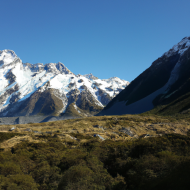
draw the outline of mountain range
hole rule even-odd
[[[168,51],[152,63],[150,67],[143,72],[136,78],[123,90],[115,97],[108,104],[98,115],[109,115],[132,114],[137,114],[145,112],[152,110],[152,113],[169,114],[182,113],[189,112],[190,104],[190,37],[184,37],[179,43],[175,45]]]
[[[185,37],[177,44],[152,63],[149,67],[130,83],[127,81],[114,77],[107,79],[99,79],[91,74],[83,75],[74,75],[62,62],[45,64],[39,63],[35,64],[23,63],[13,50],[6,50],[0,51],[0,117],[41,115],[66,116],[75,116],[106,115],[137,114],[152,110],[152,113],[168,114],[181,113],[190,113],[190,37]]]
[[[85,116],[94,115],[103,109],[109,102],[109,101],[125,88],[129,83],[128,81],[122,80],[116,77],[114,77],[107,79],[100,79],[92,75],[91,73],[86,75],[76,75],[73,73],[61,62],[44,64],[40,63],[35,64],[25,63],[11,50],[0,51],[0,117],[22,116],[43,115],[48,115],[61,116],[59,115]]]

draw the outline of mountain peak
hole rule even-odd
[[[125,82],[128,86],[129,82],[121,79],[117,77],[111,77],[107,79],[103,79],[103,80],[108,82],[109,83],[113,83],[111,84],[116,83],[121,83]]]
[[[3,65],[7,65],[14,61],[17,57],[18,58],[14,51],[6,49],[1,51],[0,52],[0,66]]]
[[[0,51],[0,64],[3,65],[0,69],[0,115],[3,116],[27,115],[44,114],[73,114],[77,112],[80,116],[83,111],[85,116],[94,114],[103,109],[103,105],[107,105],[107,103],[127,85],[126,81],[121,81],[117,80],[112,82],[108,82],[97,78],[92,73],[85,75],[74,75],[62,62],[45,64],[39,63],[34,64],[24,63],[15,55],[14,51],[9,50]],[[72,104],[77,105],[76,109],[72,109]]]
[[[6,49],[1,51],[0,49],[0,54],[3,53],[12,54],[12,56],[17,56],[13,50]]]
[[[131,114],[137,114],[145,112],[155,108],[159,113],[163,112],[172,113],[181,112],[190,108],[189,103],[188,105],[190,91],[189,87],[190,69],[189,59],[190,55],[190,37],[184,37],[179,43],[175,45],[168,51],[164,55],[160,57],[152,63],[152,65],[143,72],[136,78],[104,108],[104,110],[97,115],[108,115]]]
[[[180,54],[181,56],[190,46],[190,35],[189,37],[185,37],[177,44],[173,46],[170,50],[165,53],[164,52],[164,56],[170,57],[172,55],[176,53]]]
[[[115,77],[110,77],[109,80],[115,80],[119,79],[120,80],[119,78],[114,76]]]
[[[62,73],[67,74],[71,73],[71,72],[63,63],[59,62],[56,64],[56,68]]]
[[[85,77],[91,80],[99,79],[97,78],[99,77],[95,77],[92,73],[87,74],[83,75]]]

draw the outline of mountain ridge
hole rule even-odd
[[[145,112],[150,110],[154,108],[159,105],[170,103],[177,98],[178,98],[188,92],[190,90],[186,90],[186,92],[182,92],[172,99],[176,95],[180,88],[187,82],[190,77],[189,73],[190,69],[189,65],[190,55],[190,37],[185,37],[177,44],[173,46],[170,50],[165,53],[159,58],[152,63],[150,67],[143,72],[136,78],[120,93],[110,102],[108,104],[98,115],[108,115],[131,114],[137,114]]]
[[[45,64],[39,63],[33,64],[27,63],[23,63],[13,50],[2,50],[0,53],[0,116],[19,116],[39,114],[43,114],[58,115],[67,113],[67,107],[73,103],[79,108],[76,110],[83,110],[78,114],[82,116],[92,115],[98,112],[117,94],[130,82],[117,78],[103,79],[99,79],[91,74],[83,75],[76,75],[69,70],[62,62],[54,63],[49,63]],[[42,104],[39,109],[40,100],[45,102],[47,111],[44,110]],[[44,100],[49,97],[49,102]],[[44,95],[44,91],[47,96],[45,99]],[[31,107],[26,111],[28,106]],[[48,109],[51,107],[51,111]],[[32,97],[32,104],[31,102]]]

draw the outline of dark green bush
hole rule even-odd
[[[190,137],[174,134],[169,134],[161,137],[147,138],[130,141],[115,141],[107,140],[100,142],[96,138],[88,139],[85,143],[81,143],[77,148],[66,147],[57,137],[47,136],[41,137],[46,139],[46,143],[35,143],[23,142],[13,147],[12,151],[0,151],[0,189],[5,190],[37,189],[42,190],[48,190],[67,189],[103,189],[107,190],[144,189],[181,189],[188,189],[190,176],[189,172],[190,168]],[[9,133],[6,138],[10,137]]]

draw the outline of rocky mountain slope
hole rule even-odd
[[[190,84],[190,37],[185,37],[176,45],[167,52],[162,55],[162,56],[152,63],[152,65],[142,73],[135,79],[102,110],[98,115],[107,115],[130,114],[135,114],[145,112],[159,106],[161,109],[166,108],[165,106],[170,104],[175,105],[175,110],[172,112],[181,112],[190,108],[190,98],[189,94],[190,90],[189,86]],[[159,109],[160,113],[162,111]]]
[[[11,50],[0,51],[0,117],[4,116],[8,117],[13,116],[49,115],[73,115],[77,116],[92,115],[102,110],[105,105],[123,89],[129,84],[129,82],[115,77],[108,79],[99,79],[91,74],[83,75],[76,75],[69,70],[65,65],[59,62],[55,63],[42,64],[42,63],[33,64],[27,63],[22,63],[21,59]]]

